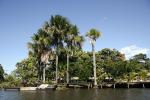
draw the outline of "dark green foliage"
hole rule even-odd
[[[16,64],[17,69],[16,70],[15,72],[17,77],[21,79],[22,82],[20,83],[25,84],[30,86],[34,86],[38,81],[38,76],[37,78],[38,74],[37,76],[38,72],[37,74],[38,71],[36,67],[35,68],[36,63],[34,59],[35,58],[30,58],[32,57],[29,58],[24,60]]]
[[[4,82],[4,71],[2,65],[0,63],[0,84],[3,80]]]
[[[103,49],[97,53],[97,64],[99,69],[103,69],[103,70],[106,74],[105,73],[105,77],[111,77],[117,79],[115,78],[119,78],[123,76],[125,67],[126,66],[126,62],[124,61],[125,59],[124,55],[122,54],[118,51],[114,49],[113,50],[106,48],[104,49]]]
[[[88,80],[88,78],[93,76],[93,67],[91,62],[92,60],[92,56],[90,56],[90,53],[82,52],[81,51],[77,53],[79,54],[75,55],[78,57],[76,57],[76,61],[72,62],[70,66],[71,66],[70,70],[72,71],[70,73],[72,77],[79,77],[80,80],[84,80],[84,81]]]

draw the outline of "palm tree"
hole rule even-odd
[[[99,32],[99,31],[95,29],[92,29],[88,32],[87,32],[86,36],[90,38],[90,42],[92,46],[93,58],[93,64],[94,78],[94,86],[96,87],[97,86],[97,82],[96,71],[96,62],[95,53],[95,49],[94,45],[96,41],[96,39],[100,37],[101,36],[101,32]]]
[[[81,49],[81,46],[83,45],[81,45],[84,40],[82,36],[79,36],[79,32],[77,26],[75,25],[70,25],[70,28],[68,33],[66,34],[65,39],[66,44],[67,58],[67,64],[66,77],[66,81],[68,85],[69,83],[69,59],[72,54],[73,56],[73,52],[79,49]]]
[[[41,79],[40,76],[41,78],[41,73],[43,73],[43,78],[42,76],[43,82],[44,84],[45,82],[45,66],[47,62],[48,59],[46,59],[49,57],[46,56],[48,56],[50,48],[49,49],[49,44],[50,46],[51,42],[49,38],[47,33],[41,29],[39,29],[36,35],[35,33],[34,36],[32,38],[32,42],[29,42],[28,45],[29,51],[29,55],[31,55],[35,57],[36,58],[39,71],[39,79]],[[46,57],[47,57],[47,58],[44,58]]]
[[[68,29],[69,29],[69,25],[70,25],[68,20],[66,20],[68,19],[59,15],[54,15],[56,16],[51,16],[50,22],[47,24],[46,25],[46,31],[48,32],[49,36],[52,41],[51,44],[53,47],[55,51],[56,57],[56,75],[55,79],[56,81],[56,85],[58,82],[58,58],[60,51],[60,50],[63,46],[64,40],[64,34],[67,33]]]

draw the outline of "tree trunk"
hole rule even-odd
[[[56,85],[58,82],[58,55],[56,53],[56,75],[55,79],[56,81]]]
[[[42,81],[43,77],[42,76],[42,66],[40,62],[38,60],[38,66],[37,64],[38,68],[38,77],[39,81]]]
[[[69,83],[69,54],[67,54],[67,76],[66,79],[68,85]]]
[[[97,86],[97,82],[96,71],[96,65],[95,52],[94,43],[92,43],[92,47],[93,57],[93,65],[94,77],[94,86],[96,87]]]
[[[43,71],[43,83],[45,83],[45,68],[46,66],[44,64]]]

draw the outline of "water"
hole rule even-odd
[[[59,90],[53,91],[55,90],[49,91],[0,91],[0,100],[150,100],[150,89],[88,89],[70,89],[66,90]]]

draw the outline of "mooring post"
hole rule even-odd
[[[101,83],[100,85],[102,90],[102,88],[103,88]]]
[[[129,86],[129,82],[128,84],[128,88],[131,88]]]
[[[90,87],[90,82],[88,85],[88,90]]]
[[[114,85],[114,90],[115,88],[115,83]]]
[[[143,84],[143,88],[145,88],[144,82]]]

